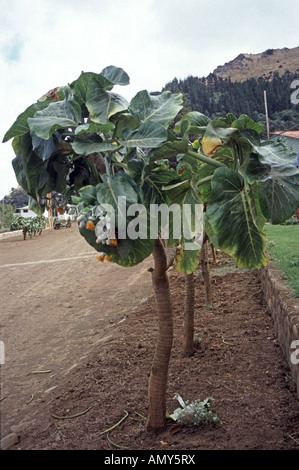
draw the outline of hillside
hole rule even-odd
[[[220,118],[229,113],[239,116],[244,113],[264,126],[266,124],[264,94],[266,90],[270,131],[298,130],[299,106],[291,102],[292,82],[299,79],[299,47],[291,49],[286,48],[280,49],[271,49],[259,54],[241,54],[233,60],[217,68],[206,77],[189,76],[181,81],[175,78],[164,86],[164,90],[169,90],[175,93],[179,92],[184,94],[184,112],[191,110],[199,111],[211,118]]]
[[[240,54],[234,59],[216,68],[213,73],[222,78],[229,78],[233,81],[243,81],[247,79],[257,77],[272,78],[275,71],[282,75],[286,72],[299,72],[299,46],[291,49],[286,48],[280,49],[269,49],[261,53],[255,54]]]
[[[16,188],[12,188],[9,194],[5,196],[4,197],[0,202],[2,204],[11,205],[16,209],[24,206],[28,205],[28,196],[23,189],[19,186]]]

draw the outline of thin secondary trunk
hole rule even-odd
[[[211,278],[209,262],[208,251],[208,243],[209,242],[205,241],[202,246],[201,255],[201,265],[204,284],[206,296],[206,305],[208,306],[212,306],[212,293]]]
[[[146,427],[147,431],[152,432],[158,432],[164,429],[166,424],[166,396],[168,369],[173,339],[173,324],[171,298],[167,273],[167,258],[165,249],[160,239],[156,239],[153,252],[154,262],[154,268],[152,271],[152,280],[156,301],[158,317],[158,334],[157,343],[150,375],[148,393],[148,417]]]
[[[214,247],[212,243],[211,246],[210,244],[213,258],[213,262],[216,263],[217,261],[216,252]]]
[[[184,320],[183,341],[183,345],[182,352],[183,356],[187,357],[191,356],[194,352],[194,299],[195,295],[194,282],[194,273],[189,274],[185,273],[185,305]]]

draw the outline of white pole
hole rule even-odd
[[[267,133],[267,137],[269,141],[270,138],[269,121],[268,116],[267,99],[267,97],[266,90],[264,90],[264,97],[265,109],[266,121]]]

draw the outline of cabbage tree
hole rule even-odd
[[[58,87],[49,92],[19,115],[4,137],[3,142],[13,139],[12,143],[16,156],[12,162],[18,182],[43,213],[47,203],[47,195],[53,191],[65,194],[66,200],[72,197],[80,210],[79,232],[99,254],[98,259],[112,261],[126,267],[136,265],[153,253],[154,263],[152,276],[158,311],[159,337],[151,373],[149,389],[149,407],[148,430],[157,430],[164,426],[166,414],[166,390],[168,365],[172,343],[172,313],[167,274],[167,260],[165,248],[160,237],[161,224],[158,220],[156,237],[150,236],[150,206],[163,204],[167,207],[170,201],[162,187],[181,181],[179,175],[165,160],[151,158],[150,152],[176,137],[170,133],[169,128],[182,106],[182,95],[166,92],[153,96],[145,90],[139,92],[130,102],[113,91],[114,85],[125,85],[129,83],[129,76],[120,68],[108,66],[99,73],[82,73],[75,81],[64,87]],[[108,231],[108,219],[110,224],[113,214],[113,238]],[[136,211],[140,216],[136,227]],[[131,237],[126,236],[130,228]]]
[[[291,217],[297,210],[299,203],[299,170],[295,165],[298,155],[284,144],[262,140],[263,127],[244,115],[237,118],[230,113],[222,119],[211,120],[197,112],[186,113],[175,129],[185,143],[185,151],[180,160],[184,168],[181,177],[185,184],[198,185],[200,199],[205,205],[205,229],[211,241],[228,254],[232,256],[237,265],[244,268],[261,267],[268,263],[265,251],[265,235],[262,230],[266,219],[273,224],[279,224]],[[177,186],[170,187],[168,193],[170,197],[174,197]],[[203,162],[202,156],[208,157],[210,161]],[[189,141],[193,142],[191,151]],[[164,159],[168,152],[165,148]]]
[[[198,112],[190,112],[185,115],[175,128],[176,134],[181,137],[181,142],[172,143],[172,148],[176,145],[179,152],[180,174],[183,182],[164,188],[171,199],[184,198],[186,193],[180,190],[189,186],[198,189],[197,195],[205,206],[204,219],[204,229],[211,243],[232,257],[238,266],[244,268],[259,268],[267,264],[265,236],[263,228],[266,219],[273,224],[279,224],[291,217],[296,211],[299,205],[299,169],[295,166],[297,154],[282,143],[262,140],[263,127],[245,115],[237,118],[230,113],[222,119],[212,120]],[[192,335],[186,326],[184,336],[184,349],[187,355],[193,352]],[[161,148],[158,151],[160,156],[165,158],[173,153],[168,146],[164,144],[164,155]],[[191,318],[187,319],[189,328],[193,329],[193,309],[189,302],[188,308]],[[185,271],[190,274],[195,265],[188,263]],[[207,157],[211,161],[205,161],[203,157]],[[193,149],[189,149],[191,141]],[[181,147],[185,142],[185,148]]]
[[[16,156],[12,162],[18,182],[43,213],[49,192],[56,191],[78,206],[80,213],[79,232],[97,252],[99,261],[108,260],[129,268],[153,254],[152,280],[157,304],[159,332],[150,376],[149,387],[147,430],[156,431],[164,427],[166,416],[166,392],[168,369],[173,334],[171,301],[167,273],[167,258],[163,238],[166,228],[168,245],[180,245],[176,260],[176,269],[189,275],[198,265],[203,232],[203,227],[197,225],[198,219],[204,220],[204,228],[213,244],[232,256],[238,265],[245,267],[260,267],[266,263],[265,237],[261,229],[266,218],[276,224],[290,217],[298,208],[298,171],[293,167],[294,155],[281,145],[261,141],[261,128],[244,115],[237,119],[231,115],[215,121],[197,112],[188,113],[170,130],[178,113],[182,107],[182,95],[168,92],[153,95],[144,90],[136,94],[130,102],[113,90],[115,85],[128,85],[129,76],[120,68],[108,66],[99,73],[83,72],[76,80],[64,87],[55,88],[25,110],[16,120],[4,136],[3,142],[11,140]],[[166,221],[154,210],[158,208],[175,208]],[[183,207],[192,208],[190,218],[181,217]]]

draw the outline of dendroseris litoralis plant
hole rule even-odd
[[[152,275],[157,302],[159,329],[159,338],[150,378],[148,430],[157,430],[165,425],[165,398],[168,366],[172,344],[172,314],[167,273],[167,262],[164,245],[159,237],[150,237],[148,211],[152,204],[169,206],[175,202],[181,207],[185,204],[204,207],[204,228],[210,239],[233,258],[241,267],[260,267],[266,263],[265,240],[262,228],[266,218],[273,223],[280,223],[296,212],[299,200],[298,171],[293,164],[296,156],[283,145],[262,141],[260,126],[246,116],[238,118],[230,115],[218,120],[212,120],[198,112],[187,113],[175,124],[175,119],[183,105],[182,95],[166,91],[160,94],[151,94],[144,90],[136,94],[130,102],[113,90],[115,85],[124,86],[129,84],[129,77],[123,69],[109,65],[100,73],[84,72],[70,84],[53,89],[19,115],[4,137],[4,142],[11,139],[16,156],[12,162],[17,180],[34,202],[34,207],[42,212],[47,202],[47,195],[53,191],[73,199],[80,209],[80,233],[100,254],[123,266],[129,267],[141,262],[152,253],[155,264]],[[200,242],[198,249],[186,250],[188,241],[183,235],[175,238],[171,232],[169,242],[180,245],[176,268],[188,274],[195,270],[199,260]],[[123,236],[122,229],[127,230],[137,222],[132,207],[139,211],[139,230],[136,237]],[[113,233],[108,232],[109,219],[108,206],[115,212]],[[119,198],[124,198],[125,204],[120,211],[118,203]]]

